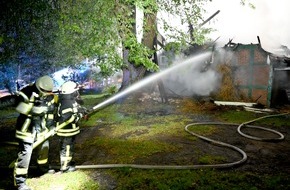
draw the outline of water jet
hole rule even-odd
[[[179,63],[177,63],[170,67],[157,73],[151,75],[135,83],[124,90],[120,92],[108,99],[98,104],[91,109],[95,110],[98,110],[104,107],[129,94],[155,81],[156,81],[169,74],[176,72],[177,69],[183,68],[192,64],[196,64],[209,58],[211,54],[211,52],[206,52],[199,55],[191,57]]]

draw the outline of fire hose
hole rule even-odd
[[[52,129],[48,132],[43,135],[44,136],[39,136],[35,142],[33,144],[33,149],[34,149],[45,141],[49,138],[55,135],[59,129],[61,129],[66,126],[66,122],[62,123],[62,124],[56,126],[56,127]],[[17,160],[15,160],[10,163],[9,168],[13,168],[16,161]],[[72,122],[76,119],[75,118],[73,115],[67,122]],[[16,142],[4,142],[7,144],[18,145],[18,143]]]
[[[228,168],[233,167],[239,165],[243,163],[247,160],[247,155],[244,151],[237,147],[232,145],[211,139],[197,134],[189,130],[189,127],[193,126],[202,125],[234,125],[238,126],[238,133],[245,137],[256,140],[265,141],[280,141],[284,139],[284,135],[277,131],[262,127],[258,126],[248,125],[248,124],[265,118],[272,117],[276,117],[289,114],[290,113],[282,113],[284,114],[279,114],[266,116],[255,119],[241,124],[229,123],[212,122],[194,123],[189,124],[185,126],[185,131],[192,135],[197,137],[203,140],[218,146],[222,146],[236,151],[242,155],[242,158],[239,160],[234,162],[221,164],[198,165],[150,165],[128,164],[111,164],[89,165],[77,165],[76,168],[79,169],[95,169],[116,168],[120,168],[125,167],[141,169],[175,169],[179,170],[184,169],[190,169],[213,168]],[[247,127],[264,130],[271,132],[279,136],[278,138],[260,138],[247,135],[241,131],[242,127]]]
[[[213,122],[209,122],[191,123],[185,126],[185,131],[194,136],[205,141],[214,144],[212,145],[220,146],[231,149],[239,153],[243,157],[239,160],[234,162],[219,164],[194,165],[151,165],[129,164],[110,164],[88,165],[77,165],[76,168],[79,169],[97,169],[120,168],[125,168],[123,167],[142,169],[175,169],[177,170],[188,169],[215,168],[230,168],[239,165],[247,161],[247,154],[241,149],[237,147],[230,144],[219,141],[214,140],[201,135],[194,133],[188,128],[200,125],[225,125],[238,126],[237,130],[239,134],[247,138],[255,140],[264,141],[281,141],[284,139],[284,135],[277,131],[263,127],[258,126],[250,125],[249,124],[262,119],[272,117],[277,117],[289,114],[290,113],[281,113],[283,114],[270,115],[262,117],[249,121],[245,122],[241,124],[231,123]],[[249,135],[242,132],[242,127],[246,127],[255,129],[264,130],[276,134],[279,138],[261,138]],[[55,134],[57,130],[61,129],[65,125],[58,125],[55,129],[50,131],[42,138],[35,142],[33,146],[34,148]],[[57,169],[60,167],[54,166],[51,168]]]

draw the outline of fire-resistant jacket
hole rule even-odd
[[[58,125],[65,123],[65,126],[57,131],[57,135],[65,137],[77,135],[79,132],[80,134],[80,129],[78,125],[77,124],[80,118],[83,117],[84,113],[84,108],[78,103],[78,99],[79,97],[77,92],[75,92],[71,94],[60,94],[59,97],[58,119]]]
[[[41,105],[41,99],[39,91],[36,87],[35,83],[28,85],[18,92],[17,100],[18,104],[16,108],[20,115],[17,119],[16,126],[16,135],[15,133],[16,138],[25,142],[29,143],[33,143],[35,138],[36,132],[37,132],[35,128],[36,124],[36,120],[34,120],[34,116],[36,118],[44,115],[44,113],[47,109],[45,106]]]
[[[42,126],[45,126],[50,129],[53,127],[55,127],[57,113],[58,103],[58,95],[54,94],[52,94],[45,97],[44,98],[44,102],[48,109],[46,113],[45,113],[43,118],[42,119]]]

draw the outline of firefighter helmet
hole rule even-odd
[[[39,91],[43,93],[49,93],[53,91],[54,82],[53,82],[52,78],[46,75],[44,76],[43,76],[37,79],[36,82],[36,86]]]
[[[64,83],[60,88],[60,93],[63,94],[71,94],[79,90],[78,84],[72,81],[68,81]]]

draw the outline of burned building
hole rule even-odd
[[[260,43],[256,44],[238,44],[230,42],[220,49],[214,52],[214,59],[213,61],[215,65],[227,65],[230,69],[230,73],[226,73],[232,77],[232,83],[234,87],[234,96],[231,97],[236,99],[234,100],[241,99],[239,100],[246,99],[264,105],[267,107],[273,107],[289,103],[290,87],[289,80],[290,82],[290,58],[283,56],[274,54],[266,51],[262,48]]]

